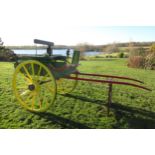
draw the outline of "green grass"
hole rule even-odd
[[[113,102],[111,108],[110,114],[107,118],[106,103],[107,105],[107,84],[101,84],[86,82],[79,82],[76,90],[70,94],[65,96],[61,95],[57,95],[55,102],[47,112],[41,114],[37,114],[27,111],[20,106],[13,95],[12,90],[11,84],[12,80],[12,75],[14,70],[13,63],[0,62],[0,128],[155,128],[155,71],[128,68],[125,59],[98,59],[90,61],[81,61],[79,69],[81,72],[94,73],[117,75],[123,76],[127,76],[135,78],[144,81],[147,86],[153,89],[152,93],[143,90],[134,88],[129,86],[113,86]]]

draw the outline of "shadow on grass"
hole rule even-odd
[[[153,128],[154,130],[155,126],[155,112],[153,112],[139,108],[133,107],[128,106],[120,104],[121,103],[112,103],[111,107],[110,108],[111,110],[114,114],[114,116],[117,121],[116,126],[115,124],[114,128],[126,128],[125,125],[126,123],[127,127],[128,128],[148,129]],[[99,100],[97,100],[81,96],[69,94],[63,96],[69,97],[83,101],[89,102],[94,104],[98,104],[102,106],[107,106],[107,102],[106,104],[105,101]]]
[[[121,125],[120,120],[123,120],[123,122],[127,122],[129,128],[142,129],[152,129],[150,128],[154,129],[155,127],[155,113],[150,111],[139,108],[131,107],[127,106],[117,103],[113,103],[111,107],[111,109],[114,111],[115,115],[116,120],[117,118],[118,124],[117,123],[116,128],[121,128]]]
[[[104,102],[104,101],[90,98],[82,96],[75,95],[69,94],[65,94],[67,95],[60,95],[62,96],[71,98],[78,99],[82,101],[89,102],[102,105],[106,105]]]
[[[52,123],[58,124],[61,125],[61,128],[72,129],[76,129],[74,128],[79,129],[89,129],[91,128],[81,123],[70,120],[71,119],[64,118],[60,116],[47,112],[45,113],[38,113],[36,114],[43,118]]]

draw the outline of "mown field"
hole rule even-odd
[[[48,128],[52,129],[65,128],[155,128],[155,71],[128,68],[126,64],[127,64],[126,59],[96,59],[88,61],[81,61],[79,69],[81,72],[106,74],[127,76],[135,78],[144,81],[147,86],[153,90],[152,92],[148,92],[143,90],[134,88],[129,86],[113,86],[113,102],[111,108],[110,114],[111,115],[107,116],[107,111],[106,107],[107,101],[107,84],[101,84],[86,82],[79,82],[76,90],[70,94],[65,96],[58,94],[55,102],[47,112],[38,114],[27,111],[20,106],[16,99],[13,95],[12,90],[12,75],[14,70],[13,63],[0,62],[0,128]]]

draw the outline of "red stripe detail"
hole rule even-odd
[[[127,85],[139,88],[150,91],[153,91],[150,89],[145,87],[130,83],[126,82],[121,82],[113,81],[103,80],[99,80],[84,78],[70,77],[65,77],[68,79],[77,80],[84,81],[88,81],[102,83],[116,84],[123,85]]]

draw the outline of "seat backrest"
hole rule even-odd
[[[80,55],[80,51],[74,51],[72,59],[72,64],[78,64],[79,62]]]
[[[41,40],[37,39],[34,39],[34,43],[39,44],[51,46],[54,46],[54,43],[52,42]]]

